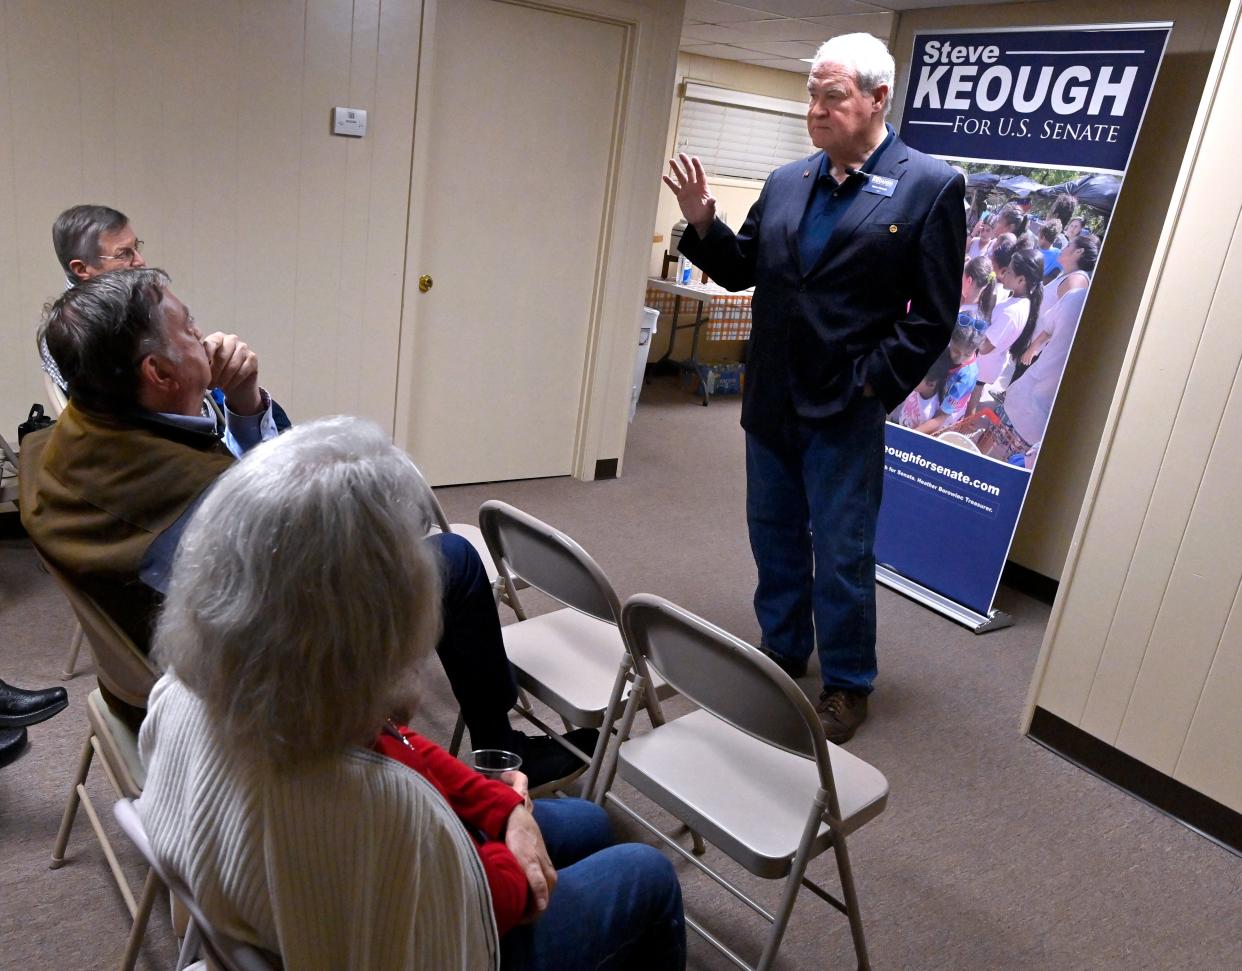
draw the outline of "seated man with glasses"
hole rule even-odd
[[[81,204],[67,209],[58,216],[52,227],[53,243],[57,258],[65,274],[67,289],[113,270],[147,267],[142,253],[144,241],[138,238],[127,216],[118,210],[103,205]],[[67,382],[44,337],[40,334],[38,342],[42,368],[67,398],[69,390]],[[224,424],[224,394],[219,388],[212,388],[210,394],[204,397],[202,412],[206,416],[214,416],[218,423]],[[284,431],[292,425],[280,403],[271,401],[272,414],[277,430]]]
[[[77,205],[62,212],[54,222],[52,230],[54,249],[66,277],[67,287],[72,287],[107,271],[126,268],[140,268],[147,265],[142,255],[143,240],[138,239],[126,215],[115,209],[99,205]],[[67,394],[67,384],[57,363],[50,353],[45,339],[40,335],[39,346],[43,369],[62,391]]]

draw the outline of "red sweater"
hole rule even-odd
[[[470,828],[476,843],[490,888],[498,931],[501,936],[518,924],[526,911],[529,886],[520,865],[501,837],[509,815],[524,800],[515,790],[501,782],[487,779],[411,729],[402,726],[398,729],[408,742],[409,747],[387,733],[379,734],[373,746],[374,750],[415,770],[434,785],[460,819]]]

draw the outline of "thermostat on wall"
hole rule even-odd
[[[333,134],[355,137],[365,137],[367,125],[367,113],[365,109],[342,107],[334,107],[333,112]]]

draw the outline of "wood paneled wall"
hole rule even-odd
[[[1242,546],[1242,507],[1238,500],[1242,469],[1242,330],[1239,326],[1238,282],[1242,277],[1242,185],[1237,178],[1238,147],[1242,144],[1242,117],[1235,96],[1242,87],[1242,37],[1238,35],[1241,5],[1234,1],[1218,61],[1220,82],[1211,81],[1200,121],[1203,138],[1194,133],[1164,233],[1166,244],[1157,252],[1063,583],[1031,692],[1034,704],[1234,810],[1242,811]]]
[[[33,337],[42,304],[64,289],[49,231],[58,212],[79,201],[112,205],[126,212],[144,240],[149,261],[170,271],[175,291],[192,306],[203,330],[237,331],[257,349],[263,379],[297,420],[340,411],[368,417],[390,431],[393,420],[421,6],[420,0],[218,0],[152,0],[105,4],[43,0],[0,1],[0,281],[0,338],[5,366],[0,384],[0,421],[11,427],[32,401],[44,400]],[[369,131],[363,140],[330,135],[330,111],[337,104],[367,108]]]

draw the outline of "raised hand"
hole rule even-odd
[[[700,160],[679,152],[677,160],[669,159],[670,175],[663,176],[664,183],[674,192],[683,216],[700,237],[706,235],[716,215],[716,199],[711,194]]]

